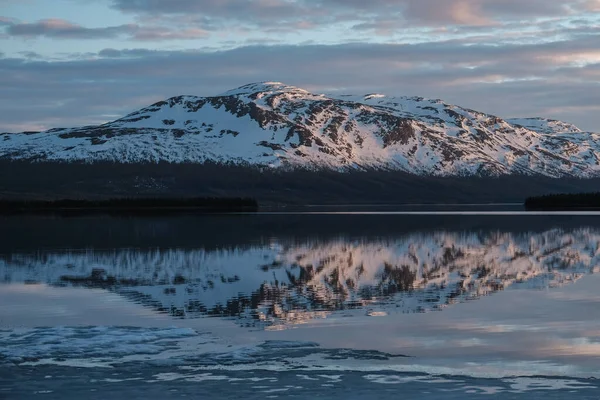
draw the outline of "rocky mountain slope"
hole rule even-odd
[[[312,94],[304,90],[279,83],[268,82],[243,86],[214,97],[179,96],[152,105],[112,122],[97,126],[33,132],[0,134],[0,160],[67,161],[137,163],[152,163],[163,161],[174,163],[202,163],[206,161],[278,168],[326,168],[341,171],[356,169],[392,169],[419,175],[452,176],[539,174],[551,177],[595,177],[600,175],[600,134],[583,132],[570,124],[541,118],[504,120],[498,117],[447,104],[442,101],[411,97],[390,97],[378,94],[355,96]]]
[[[286,241],[274,239],[246,247],[199,249],[131,250],[64,252],[8,255],[0,257],[0,283],[23,282],[108,289],[137,302],[177,317],[225,316],[238,318],[241,324],[280,328],[316,318],[323,318],[334,312],[375,314],[438,310],[458,302],[473,299],[512,287],[547,288],[574,282],[586,274],[599,272],[600,236],[597,228],[580,228],[571,230],[552,229],[541,232],[448,232],[436,231],[381,238]]]

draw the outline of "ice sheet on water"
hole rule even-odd
[[[504,382],[509,383],[512,390],[524,392],[538,390],[563,390],[567,389],[571,390],[584,389],[597,389],[598,387],[591,384],[592,383],[571,379],[552,379],[537,377],[530,378],[524,377],[509,379],[504,380]]]
[[[49,327],[19,330],[5,330],[0,333],[0,340],[3,344],[0,348],[0,358],[16,363],[46,359],[53,359],[60,360],[76,358],[92,358],[121,357],[133,354],[157,354],[167,349],[173,348],[177,340],[202,335],[190,328],[145,328],[123,327],[98,327]]]
[[[521,393],[544,390],[590,390],[596,388],[596,381],[587,379],[591,376],[574,367],[543,362],[529,363],[435,363],[430,360],[366,350],[324,348],[313,342],[276,340],[235,344],[207,333],[201,333],[189,328],[144,328],[89,326],[85,327],[62,327],[4,330],[0,331],[0,365],[50,365],[83,368],[114,367],[118,365],[146,365],[163,370],[162,375],[154,376],[153,381],[178,380],[193,382],[230,379],[224,376],[240,374],[260,374],[250,377],[255,380],[267,371],[271,374],[287,373],[293,370],[301,381],[317,380],[325,384],[343,384],[349,375],[359,376],[372,384],[396,385],[401,384],[431,384],[456,386],[455,390],[462,390],[468,393]]]
[[[386,359],[393,356],[384,353],[343,349],[321,349],[317,343],[301,341],[269,340],[255,343],[239,344],[230,344],[226,338],[219,338],[208,333],[200,333],[190,328],[147,328],[96,326],[81,326],[77,327],[46,327],[31,329],[0,330],[0,364],[33,365],[56,365],[82,367],[109,367],[122,363],[146,362],[161,366],[188,364],[213,368],[241,365],[259,368],[265,364],[284,365],[291,360],[300,363],[304,357],[316,356],[331,360],[358,359]]]
[[[477,395],[531,395],[535,392],[553,391],[570,395],[592,393],[598,389],[594,380],[586,379],[576,379],[560,377],[510,378],[476,378],[465,376],[389,372],[384,370],[377,373],[364,374],[351,371],[334,375],[313,371],[302,374],[280,374],[276,371],[243,372],[231,370],[222,370],[217,373],[208,372],[182,366],[178,372],[165,372],[154,374],[148,383],[164,382],[184,384],[190,382],[225,381],[236,384],[254,384],[253,389],[266,393],[272,393],[293,390],[309,390],[316,388],[328,388],[343,387],[350,392],[354,388],[370,387],[370,392],[378,394],[382,386],[392,387],[401,386],[408,392],[419,392],[426,388],[429,393],[445,394],[449,393]],[[321,389],[325,394],[330,389]]]

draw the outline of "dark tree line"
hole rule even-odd
[[[192,210],[203,212],[221,212],[258,211],[258,203],[252,198],[219,198],[215,197],[197,198],[164,198],[114,198],[103,200],[73,199],[49,200],[0,200],[0,213],[23,213],[60,211],[64,212],[73,211],[91,212],[96,211],[118,211],[131,213],[140,212],[172,212]]]
[[[590,192],[592,193],[552,194],[534,197],[530,197],[525,200],[525,207],[532,210],[539,209],[600,209],[600,192]]]
[[[542,195],[551,192],[576,193],[587,190],[600,190],[600,179],[579,179],[573,178],[555,179],[539,176],[463,177],[423,177],[403,172],[384,170],[360,170],[341,173],[329,170],[283,170],[271,168],[210,163],[200,164],[176,164],[163,162],[154,164],[127,164],[103,162],[93,164],[44,162],[0,161],[0,198],[51,200],[66,198],[94,200],[127,197],[135,198],[248,197],[256,199],[261,205],[274,204],[333,204],[472,203],[509,202],[522,203],[526,197]]]

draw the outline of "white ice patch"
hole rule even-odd
[[[490,386],[472,385],[470,386],[465,386],[459,389],[461,391],[470,394],[474,394],[495,395],[504,392],[506,388],[498,386]],[[452,391],[450,390],[442,390],[445,391]]]
[[[229,377],[224,375],[214,375],[210,373],[198,374],[189,374],[167,373],[163,373],[155,375],[156,381],[169,381],[183,380],[189,382],[217,381],[229,380]],[[149,382],[154,382],[153,380]]]
[[[498,383],[509,384],[506,386],[490,386],[468,383],[463,380],[449,379],[433,375],[395,375],[372,374],[364,376],[364,379],[374,383],[386,385],[393,385],[417,383],[434,384],[458,384],[456,388],[449,389],[445,388],[440,390],[444,392],[462,392],[470,394],[478,394],[493,395],[505,393],[521,393],[544,390],[565,390],[596,389],[597,387],[589,383],[573,379],[531,378],[525,377],[509,379],[501,379]]]
[[[164,328],[160,329],[115,327],[54,327],[18,330],[5,330],[0,333],[0,340],[3,344],[0,348],[0,356],[14,363],[39,363],[64,364],[84,366],[98,366],[98,362],[118,359],[128,355],[139,354],[155,355],[176,347],[177,341],[185,338],[201,336],[195,330],[187,328]]]
[[[414,376],[410,375],[406,376],[392,375],[386,375],[371,374],[363,376],[365,379],[375,383],[384,384],[402,384],[416,382],[421,382],[437,384],[455,383],[459,383],[463,381],[457,380],[452,380],[430,375],[422,375]]]
[[[435,377],[435,383],[444,383],[442,376],[463,377],[490,379],[508,379],[516,376],[521,377],[537,377],[535,376],[586,378],[590,376],[589,371],[570,365],[563,365],[541,362],[494,362],[468,363],[452,365],[437,365],[424,360],[416,363],[414,358],[390,358],[382,360],[378,357],[372,359],[351,351],[345,351],[347,358],[332,357],[328,350],[318,348],[304,356],[300,355],[287,356],[284,351],[280,351],[280,358],[243,363],[231,364],[217,364],[196,366],[193,370],[197,372],[226,371],[261,371],[282,372],[289,371],[291,366],[300,373],[299,379],[308,380],[315,378],[332,382],[339,382],[344,374],[354,372],[361,372],[373,379],[382,378],[383,373],[412,374],[419,374],[430,381]],[[417,381],[422,378],[410,378]]]
[[[189,373],[183,373],[171,372],[169,373],[160,373],[153,376],[154,380],[146,381],[151,383],[156,382],[168,382],[179,381],[192,382],[215,381],[242,382],[260,382],[265,381],[273,383],[278,381],[278,378],[274,377],[256,377],[242,378],[232,377],[225,375],[215,375],[211,373],[202,373],[198,374],[187,372]],[[192,370],[193,368],[180,367],[181,370]],[[262,386],[256,386],[256,388],[262,388]],[[269,386],[265,386],[266,389]]]
[[[597,389],[598,387],[586,382],[570,379],[559,379],[537,378],[530,378],[522,377],[518,378],[503,380],[508,383],[514,391],[521,392],[544,390],[564,390],[568,389],[572,390],[585,389]]]

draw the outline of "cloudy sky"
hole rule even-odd
[[[280,81],[316,92],[341,92],[353,94],[380,92],[392,95],[415,95],[434,98],[505,117],[544,116],[565,120],[587,130],[600,131],[600,0],[0,0],[0,131],[36,130],[105,122],[165,98],[181,94],[214,95],[247,83],[269,80]]]

